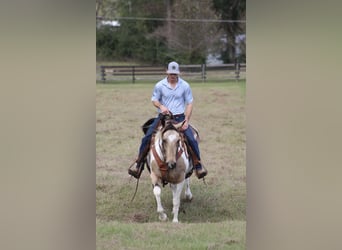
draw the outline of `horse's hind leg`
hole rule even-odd
[[[190,189],[190,178],[186,178],[185,181],[185,196],[186,200],[191,201],[193,197]]]
[[[154,184],[153,192],[155,196],[157,203],[157,211],[159,214],[159,218],[161,221],[165,221],[167,219],[167,215],[165,213],[161,203],[161,189],[159,185],[157,183],[155,186]]]
[[[173,195],[173,212],[172,210],[173,216],[173,222],[177,223],[178,221],[178,216],[180,204],[180,198],[182,190],[184,185],[184,181],[178,184],[172,184],[171,187]]]

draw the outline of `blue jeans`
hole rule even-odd
[[[188,128],[184,131],[183,132],[186,137],[188,142],[190,146],[193,150],[195,154],[199,161],[201,159],[200,157],[200,153],[198,143],[194,137],[193,133],[189,125]],[[175,119],[177,122],[181,122],[184,121],[185,117],[185,115],[178,115],[180,116],[176,116]]]
[[[161,118],[160,115],[154,120],[149,129],[147,131],[145,135],[142,139],[141,144],[139,150],[139,157],[141,157],[147,152],[143,152],[147,150],[151,140],[152,135]],[[198,143],[194,137],[193,133],[190,127],[190,126],[184,131],[183,132],[186,137],[190,147],[192,148],[199,161],[200,159],[200,153]],[[181,115],[177,115],[174,117],[177,122],[181,122],[185,120],[185,115],[183,114]]]
[[[145,152],[148,148],[151,141],[151,138],[154,131],[159,122],[161,117],[159,116],[157,117],[156,117],[154,121],[151,125],[147,131],[145,135],[142,139],[141,144],[139,150],[139,158],[144,156],[142,155],[148,153],[146,152]]]

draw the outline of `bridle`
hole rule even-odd
[[[176,160],[180,157],[183,152],[184,144],[183,134],[177,129],[173,126],[172,122],[169,122],[166,127],[162,130],[161,136],[162,144],[160,148],[161,151],[163,155],[163,159],[165,160],[166,159],[164,146],[164,142],[163,138],[165,133],[168,131],[173,130],[177,132],[180,138],[180,141],[177,142],[176,159]],[[180,143],[182,143],[182,148]]]
[[[163,181],[165,182],[165,178],[169,169],[170,169],[168,165],[165,161],[166,158],[165,153],[163,138],[165,132],[172,130],[176,131],[180,136],[180,144],[177,145],[176,156],[176,161],[179,159],[184,151],[186,152],[187,151],[182,149],[184,148],[185,150],[185,144],[183,135],[174,127],[171,121],[168,121],[166,125],[162,130],[160,135],[159,140],[161,140],[161,143],[158,143],[160,151],[162,154],[162,160],[160,156],[159,156],[155,147],[155,144],[156,134],[153,135],[151,141],[151,148],[152,152],[157,164],[158,165],[161,172]]]

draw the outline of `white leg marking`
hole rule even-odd
[[[154,194],[157,202],[157,211],[159,214],[159,219],[163,221],[165,221],[167,219],[167,215],[164,212],[164,210],[161,203],[161,196],[160,198],[161,193],[161,189],[158,185],[154,186],[153,191]]]
[[[184,185],[184,181],[180,182],[182,183],[171,185],[171,187],[173,195],[173,221],[171,222],[178,223],[178,216],[180,204],[180,196]]]
[[[188,179],[185,179],[185,196],[186,200],[191,201],[193,197],[193,196],[190,189],[190,178],[186,178]]]

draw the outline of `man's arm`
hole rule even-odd
[[[185,112],[185,118],[189,123],[192,113],[193,107],[193,103],[189,103],[186,107]]]
[[[157,100],[153,100],[152,103],[155,107],[160,109],[163,114],[169,113],[169,112],[168,108],[163,105],[158,101]]]
[[[185,122],[182,127],[183,130],[187,129],[189,124],[190,119],[192,114],[193,107],[193,103],[189,103],[186,107],[185,112]]]

